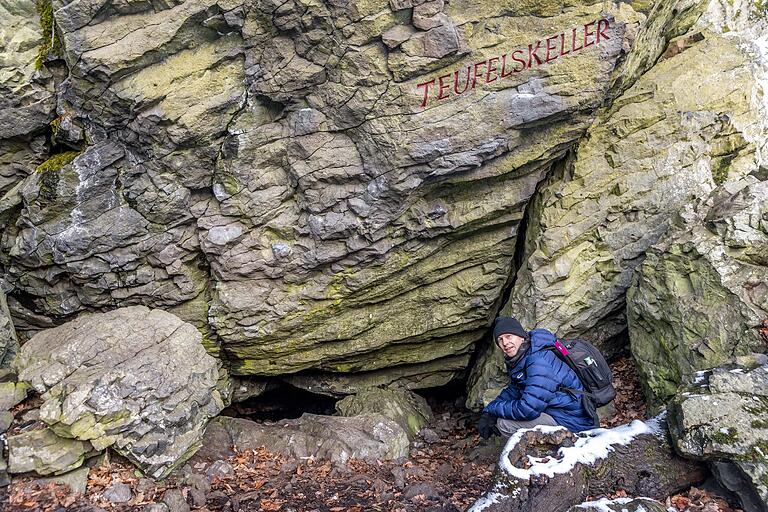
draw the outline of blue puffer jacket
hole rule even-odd
[[[527,354],[508,370],[512,382],[502,391],[500,395],[484,408],[483,412],[502,418],[518,420],[533,420],[543,412],[547,413],[559,424],[574,432],[595,428],[591,419],[581,404],[581,397],[578,393],[575,398],[563,391],[556,391],[558,384],[575,389],[584,389],[575,373],[553,353],[549,350],[543,350],[544,346],[554,345],[556,338],[554,334],[544,329],[535,329],[530,332],[530,346]]]

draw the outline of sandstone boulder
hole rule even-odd
[[[276,423],[259,423],[246,419],[221,416],[213,420],[207,427],[204,444],[209,445],[209,440],[219,446],[230,446],[239,451],[266,447],[271,451],[299,458],[313,457],[344,463],[351,458],[374,460],[379,459],[394,459],[408,455],[409,444],[406,432],[395,422],[377,413],[368,413],[351,417],[328,416],[305,414],[298,419],[282,420]]]
[[[432,417],[432,411],[424,398],[404,389],[392,388],[385,389],[379,388],[371,388],[345,398],[336,403],[336,410],[340,415],[349,417],[364,414],[377,413],[397,423],[407,434],[412,440],[416,435],[428,422]]]
[[[90,442],[98,450],[110,447],[128,458],[153,477],[161,477],[194,453],[199,446],[206,423],[223,409],[225,399],[217,386],[220,364],[203,349],[200,331],[169,313],[135,305],[105,313],[84,315],[64,325],[37,334],[23,346],[15,363],[20,381],[28,382],[44,399],[39,416],[59,436]]]

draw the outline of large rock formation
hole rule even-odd
[[[623,77],[617,80],[617,93],[627,86],[597,118],[570,158],[550,174],[531,204],[522,264],[516,273],[510,297],[501,312],[517,316],[527,328],[546,327],[564,337],[584,337],[598,344],[609,357],[625,347],[627,322],[625,310],[626,293],[649,248],[661,238],[673,217],[694,199],[708,195],[718,184],[735,182],[759,168],[765,154],[768,110],[760,98],[767,71],[754,40],[762,31],[754,6],[739,1],[730,7],[719,2],[670,2],[654,11],[642,45],[637,45],[626,61],[626,75],[641,74],[632,85]],[[489,343],[472,379],[469,406],[478,406],[497,391],[501,360]],[[674,291],[659,309],[674,308]],[[646,61],[656,62],[649,70],[642,69]],[[644,336],[654,338],[656,324]],[[688,357],[687,350],[681,350],[677,357]],[[744,329],[735,322],[732,329]]]
[[[51,50],[51,12],[38,13],[36,0],[19,0],[0,3],[0,70],[0,196],[33,171],[44,159],[46,137],[42,132],[54,117],[55,103],[51,73],[41,67],[47,52]],[[40,24],[40,15],[46,16],[49,22],[47,31]]]
[[[768,181],[759,181],[755,175],[739,182],[726,184],[676,218],[671,229],[661,242],[649,250],[636,282],[630,291],[627,305],[633,353],[649,400],[661,403],[673,395],[684,377],[692,375],[695,371],[720,365],[736,356],[763,351],[766,345],[758,330],[768,315]]]
[[[204,351],[199,330],[169,313],[140,306],[134,306],[99,314],[87,314],[56,328],[40,332],[24,345],[14,363],[20,380],[31,384],[43,399],[39,416],[57,436],[89,442],[98,451],[110,446],[154,477],[163,476],[198,450],[206,423],[223,409],[226,398],[219,388],[219,362]]]
[[[308,371],[332,373],[376,372],[398,367],[396,380],[409,387],[440,385],[461,373],[496,308],[510,273],[518,226],[529,198],[550,167],[583,134],[604,97],[617,60],[631,46],[643,16],[627,4],[545,2],[511,9],[498,3],[388,2],[311,3],[302,1],[190,0],[178,3],[55,2],[52,13],[67,75],[58,87],[50,160],[27,164],[14,191],[0,200],[0,219],[5,219],[0,262],[11,289],[9,305],[23,337],[81,311],[140,304],[169,310],[203,330],[208,351],[230,360],[234,373],[269,376]]]

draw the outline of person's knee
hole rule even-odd
[[[531,428],[538,425],[551,426],[556,426],[558,425],[554,419],[548,414],[543,413],[533,420],[524,421],[512,420],[502,418],[498,418],[496,424],[501,434],[506,437],[510,437],[512,435],[518,430],[524,428]]]
[[[502,418],[498,418],[496,424],[498,429],[502,436],[506,437],[510,437],[517,430],[522,427],[515,421]]]

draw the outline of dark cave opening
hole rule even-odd
[[[305,413],[331,415],[335,413],[335,405],[339,398],[310,392],[286,383],[278,382],[257,396],[235,403],[224,409],[221,414],[226,416],[239,417],[254,420],[278,421],[284,419],[293,419],[298,418]]]
[[[295,419],[306,413],[322,415],[334,415],[336,411],[336,403],[343,398],[311,392],[284,382],[277,381],[269,385],[265,391],[258,395],[232,404],[220,413],[226,416],[244,418],[256,421],[277,421],[285,419]],[[419,389],[411,389],[412,392],[424,398],[432,409],[441,411],[448,410],[464,410],[466,397],[466,378],[462,375],[441,386]]]

